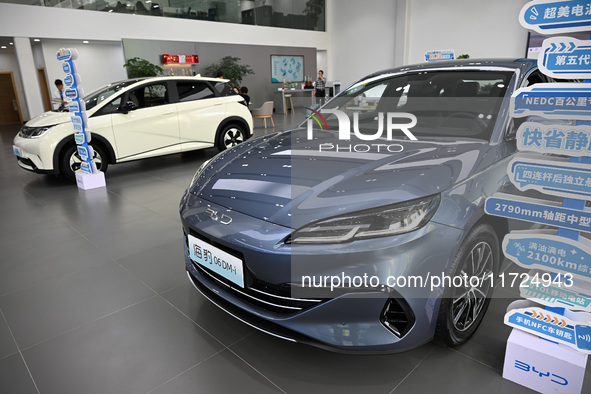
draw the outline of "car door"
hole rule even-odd
[[[180,139],[182,147],[182,151],[186,151],[210,147],[215,144],[215,137],[218,126],[227,116],[226,111],[226,98],[216,93],[206,81],[193,80],[180,80],[175,82],[178,95],[177,109],[178,113],[180,134]]]
[[[123,101],[127,107],[132,107],[133,109],[118,112],[112,115],[112,124],[117,153],[119,161],[123,161],[180,152],[179,137],[179,125],[176,105],[170,98],[170,81],[159,81],[157,82],[147,83],[125,93]]]

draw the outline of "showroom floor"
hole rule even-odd
[[[506,341],[510,331],[502,322],[505,310],[513,295],[498,288],[482,326],[468,343],[454,350],[432,343],[408,352],[393,355],[363,356],[342,355],[303,345],[286,342],[258,332],[226,314],[201,296],[189,282],[185,274],[178,203],[199,164],[216,153],[214,149],[116,165],[108,168],[106,189],[83,191],[54,177],[28,173],[18,167],[12,153],[11,142],[19,126],[0,126],[0,199],[0,393],[232,393],[303,393],[526,393],[531,391],[501,378]],[[301,121],[303,114],[275,117],[276,129],[257,127],[256,135],[280,130]],[[591,392],[591,374],[588,369],[583,392]]]

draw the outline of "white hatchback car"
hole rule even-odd
[[[246,140],[252,135],[253,125],[252,117],[242,97],[231,92],[226,80],[200,77],[155,77],[153,78],[127,80],[110,84],[91,93],[84,98],[88,120],[88,129],[92,134],[91,144],[94,149],[96,166],[103,172],[110,164],[212,147],[223,150]],[[76,171],[80,170],[81,161],[76,150],[73,126],[68,112],[47,112],[26,123],[14,139],[13,150],[22,168],[39,173],[56,174],[74,180]]]

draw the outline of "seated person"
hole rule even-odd
[[[234,88],[235,93],[236,93],[242,97],[245,101],[248,109],[249,108],[250,110],[249,106],[251,102],[248,94],[248,88],[244,86],[242,86],[239,91],[237,88]]]

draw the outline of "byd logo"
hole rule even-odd
[[[359,129],[359,112],[353,112],[353,132],[358,139],[364,141],[374,141],[382,138],[384,131],[384,123],[386,123],[386,138],[388,141],[392,140],[393,130],[400,130],[411,140],[416,141],[417,139],[409,129],[417,125],[417,117],[410,113],[386,113],[386,122],[384,122],[384,113],[380,112],[377,117],[378,125],[378,130],[373,134],[362,134]],[[328,129],[326,121],[322,114],[332,114],[337,118],[338,126],[339,140],[346,141],[351,139],[351,123],[350,119],[345,112],[335,109],[321,109],[320,112],[307,108],[311,112],[310,117],[307,122],[307,136],[308,140],[313,140],[313,120],[318,124],[321,130]],[[357,152],[367,152],[373,149],[378,151],[399,152],[403,150],[402,144],[359,144],[344,146],[338,144],[324,143],[319,146],[320,151],[327,150]],[[407,122],[399,123],[401,119]],[[396,118],[397,122],[393,122]]]

